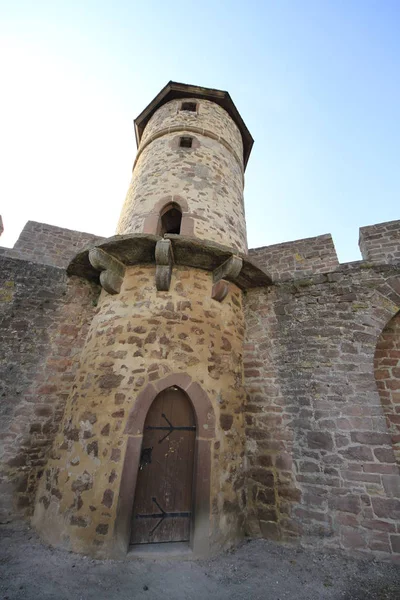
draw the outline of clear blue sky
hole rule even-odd
[[[400,218],[399,202],[400,182],[400,2],[387,0],[251,0],[244,2],[223,0],[87,1],[0,0],[0,162],[0,208],[6,231],[0,243],[11,246],[27,219],[112,236],[128,184],[135,151],[132,121],[170,79],[229,91],[256,141],[246,173],[245,197],[249,244],[250,248],[332,232],[341,262],[359,260],[357,227]]]

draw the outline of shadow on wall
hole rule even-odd
[[[378,340],[374,360],[375,377],[388,427],[392,439],[392,443],[397,465],[400,466],[400,310],[387,324],[383,330]]]

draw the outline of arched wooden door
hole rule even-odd
[[[192,498],[194,457],[196,430],[194,413],[190,401],[184,392],[176,387],[171,387],[158,394],[151,406],[145,422],[140,462],[136,485],[131,536],[131,544],[142,544],[189,541],[192,516]]]

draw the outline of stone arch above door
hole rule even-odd
[[[195,556],[207,556],[209,551],[210,497],[211,475],[211,445],[215,435],[215,416],[213,407],[208,396],[197,382],[192,381],[191,377],[185,373],[176,373],[149,384],[136,397],[128,419],[127,424],[124,432],[128,437],[122,474],[114,532],[114,557],[124,556],[128,549],[130,534],[130,528],[138,469],[139,465],[145,420],[149,409],[153,402],[160,392],[170,387],[177,387],[185,392],[193,407],[196,423],[196,440],[194,478],[194,528],[191,545]]]
[[[134,436],[143,434],[143,429],[146,416],[151,405],[158,393],[170,387],[175,386],[183,390],[188,396],[193,406],[195,413],[198,438],[213,438],[215,434],[215,416],[213,407],[208,396],[197,382],[193,382],[190,376],[186,373],[168,374],[168,376],[153,383],[149,383],[138,395],[128,417],[127,423],[124,433]]]

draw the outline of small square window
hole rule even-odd
[[[184,111],[196,112],[197,110],[197,104],[194,102],[183,102],[181,106],[181,110]]]
[[[180,138],[180,147],[185,148],[191,148],[193,139],[192,137],[186,137],[186,136]]]

